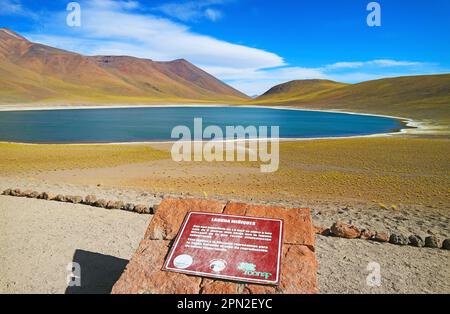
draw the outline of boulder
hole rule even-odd
[[[150,214],[150,208],[147,206],[139,204],[140,205],[135,205],[134,208],[134,212],[141,214]]]
[[[290,244],[305,245],[314,251],[315,241],[315,231],[311,219],[310,210],[306,208],[286,208],[273,206],[259,205],[255,205],[231,202],[226,205],[224,210],[224,214],[250,216],[282,219],[284,223],[284,242]]]
[[[242,294],[246,285],[232,282],[220,281],[204,278],[201,285],[200,294],[213,295],[218,295],[222,294],[231,295]]]
[[[370,240],[383,243],[389,242],[390,238],[389,234],[388,234],[384,232],[376,232],[372,237]]]
[[[339,222],[334,223],[332,227],[331,226],[331,231],[334,236],[344,238],[351,239],[355,239],[360,237],[361,233],[361,231],[356,227],[352,225],[347,224],[337,221]]]
[[[2,195],[9,196],[10,196],[13,190],[11,189],[7,189],[3,191],[2,194]]]
[[[27,197],[32,198],[39,198],[40,194],[40,193],[36,191],[32,191]]]
[[[409,243],[411,246],[418,247],[423,247],[425,243],[424,242],[424,241],[420,236],[416,235],[411,235],[409,238]]]
[[[124,204],[122,201],[109,201],[107,204],[106,208],[109,209],[116,209],[120,210]]]
[[[44,200],[52,200],[56,197],[54,195],[49,192],[44,192],[40,194],[39,198],[40,198]]]
[[[123,274],[113,287],[112,294],[198,294],[200,289],[202,278],[169,272],[160,271],[168,251],[170,243],[169,241],[156,241],[144,239],[140,244],[136,252],[128,264]]]
[[[268,294],[283,293],[288,294],[311,293],[318,293],[317,274],[317,260],[313,249],[303,244],[294,244],[286,243],[286,239],[297,240],[293,235],[287,238],[286,228],[283,246],[281,281],[279,287],[243,283],[226,280],[219,280],[186,275],[162,271],[161,268],[170,249],[173,239],[177,234],[186,214],[190,211],[211,212],[231,214],[236,210],[241,211],[246,211],[254,205],[233,205],[227,210],[229,203],[224,209],[222,203],[208,200],[180,200],[168,199],[163,201],[151,222],[145,236],[136,252],[131,259],[124,272],[112,289],[112,294],[215,294]],[[306,239],[314,238],[314,229],[309,218],[302,223],[302,219],[295,219],[301,223],[297,228],[293,225],[286,224],[293,233],[296,228],[302,233],[309,229],[311,233]],[[259,212],[263,215],[246,214],[250,216],[258,216],[274,218],[284,217],[289,210],[280,208],[278,212],[272,207],[265,207],[271,210],[267,213]],[[262,207],[248,211],[252,213],[263,208]],[[293,210],[294,215],[299,211]]]
[[[31,194],[34,192],[31,190],[26,190],[22,192],[20,196],[24,197],[31,198]]]
[[[83,203],[87,205],[93,206],[97,200],[97,197],[94,195],[87,195],[84,199]]]
[[[11,191],[10,195],[13,196],[17,197],[22,196],[22,191],[19,189],[15,189]]]
[[[369,240],[373,238],[375,236],[375,232],[373,232],[367,229],[363,229],[361,232],[360,238],[364,240]]]
[[[404,246],[409,244],[409,239],[405,236],[404,235],[392,234],[390,237],[389,241],[391,244]]]
[[[75,204],[80,204],[83,200],[84,199],[80,196],[75,196],[70,195],[66,196],[66,202],[69,202]]]
[[[314,228],[315,234],[325,236],[330,236],[331,234],[331,230],[329,228],[317,227],[315,226]]]
[[[439,248],[439,241],[437,237],[435,236],[429,236],[425,238],[425,247],[432,248]]]
[[[283,245],[282,271],[280,284],[278,287],[252,284],[246,284],[246,290],[251,294],[275,294],[279,293],[284,294],[315,294],[319,293],[317,285],[317,269],[318,265],[313,251],[306,246],[302,245]]]
[[[52,200],[60,202],[66,202],[66,196],[62,195],[63,194],[59,194],[55,196]]]
[[[173,240],[176,236],[183,221],[187,213],[191,211],[217,213],[222,213],[225,206],[225,204],[221,202],[199,199],[176,199],[166,198],[160,205],[158,209],[158,213],[152,220],[145,236],[146,239],[159,240]]]
[[[108,202],[107,201],[103,199],[98,199],[100,200],[96,200],[93,205],[96,207],[102,208],[106,208]]]
[[[134,210],[134,204],[128,203],[126,204],[124,204],[121,209],[127,211],[133,212]]]
[[[443,241],[442,248],[442,249],[449,250],[450,250],[450,239],[446,239]]]

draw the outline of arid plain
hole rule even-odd
[[[310,207],[315,225],[326,228],[338,220],[376,231],[426,236],[435,235],[442,240],[450,236],[450,184],[450,140],[444,136],[434,137],[388,136],[368,138],[334,139],[288,142],[280,143],[280,170],[273,174],[261,174],[258,163],[194,162],[177,163],[171,160],[169,144],[101,145],[37,145],[2,143],[0,165],[2,189],[17,188],[84,196],[92,193],[106,198],[157,204],[164,196],[193,197],[275,204],[291,207]],[[51,279],[44,285],[27,284],[27,279],[17,275],[23,272],[24,265],[8,262],[3,274],[2,291],[65,292],[64,264],[73,251],[84,247],[90,251],[128,259],[142,235],[151,216],[125,213],[116,221],[109,218],[116,214],[104,209],[38,200],[20,199],[0,196],[0,202],[4,216],[2,241],[16,244],[3,247],[1,255],[13,259],[23,260],[24,250],[30,263],[25,268],[25,275],[37,268],[50,275],[55,267],[61,267],[60,278]],[[424,248],[402,247],[361,240],[347,240],[318,236],[319,284],[322,293],[343,292],[370,293],[449,292],[448,251]],[[48,257],[49,252],[42,254],[41,247],[30,246],[24,241],[12,241],[11,237],[31,237],[30,232],[37,232],[41,240],[47,242],[47,250],[58,252],[47,266],[37,265],[34,256]],[[383,267],[383,287],[371,288],[365,284],[367,262],[378,261]],[[72,240],[59,241],[51,234],[68,233]],[[11,286],[11,278],[19,278],[16,286]],[[78,230],[82,224],[90,227]],[[66,219],[75,223],[61,223]]]
[[[89,57],[31,42],[11,30],[2,28],[0,34],[0,110],[42,109],[48,107],[149,105],[157,103],[281,106],[385,115],[407,118],[421,128],[397,134],[370,137],[292,141],[280,143],[280,168],[276,173],[266,174],[260,172],[259,163],[201,162],[175,163],[170,156],[170,144],[45,145],[0,143],[0,190],[16,189],[80,196],[93,195],[109,200],[156,205],[166,196],[235,200],[259,204],[269,203],[289,207],[309,207],[316,227],[328,228],[337,220],[370,230],[406,235],[435,236],[441,241],[450,237],[450,74],[389,78],[353,84],[319,80],[293,81],[274,87],[256,99],[252,99],[227,85],[185,60],[161,62],[138,58],[105,56]],[[71,292],[67,287],[67,264],[82,257],[85,264],[94,266],[90,285],[83,292],[108,293],[139,243],[152,216],[67,203],[0,195],[0,292],[29,292],[58,293]],[[450,293],[450,254],[448,250],[402,246],[363,240],[350,240],[318,235],[316,251],[319,263],[319,288],[322,293]],[[367,265],[372,262],[380,263],[382,285],[374,288],[367,284]]]

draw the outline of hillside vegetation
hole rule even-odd
[[[247,96],[183,59],[166,62],[159,62],[126,56],[96,56],[90,57],[31,42],[18,34],[6,29],[0,29],[0,103],[41,102],[63,101],[68,102],[78,101],[112,103],[162,101],[232,101],[246,100]]]
[[[273,88],[253,101],[254,104],[273,105],[287,105],[313,109],[343,110],[400,116],[422,119],[430,119],[444,121],[450,121],[450,73],[441,75],[435,75],[413,76],[381,79],[354,84],[344,84],[330,81],[318,80],[295,81],[282,84]]]

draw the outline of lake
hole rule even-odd
[[[121,108],[87,109],[45,110],[21,111],[8,111],[0,112],[0,141],[5,141],[31,143],[98,143],[121,142],[145,142],[178,140],[170,138],[172,130],[175,126],[184,125],[193,128],[194,118],[203,118],[203,127],[210,125],[216,125],[225,130],[225,126],[279,126],[280,138],[313,138],[358,136],[394,132],[404,127],[401,121],[392,118],[364,115],[311,111],[247,107],[149,107],[147,108]]]

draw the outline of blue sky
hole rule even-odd
[[[31,0],[0,0],[0,27],[6,27],[18,32],[31,40],[89,55],[103,54],[130,55],[163,61],[181,58],[186,59],[249,95],[260,94],[273,85],[295,79],[322,78],[352,83],[384,77],[450,72],[450,18],[450,0],[417,1],[397,0],[379,0],[382,26],[369,28],[366,21],[368,0],[297,0],[293,1],[247,0],[148,1],[90,0],[78,1],[81,7],[81,27],[69,27],[66,22],[68,1],[60,0],[35,1]]]

